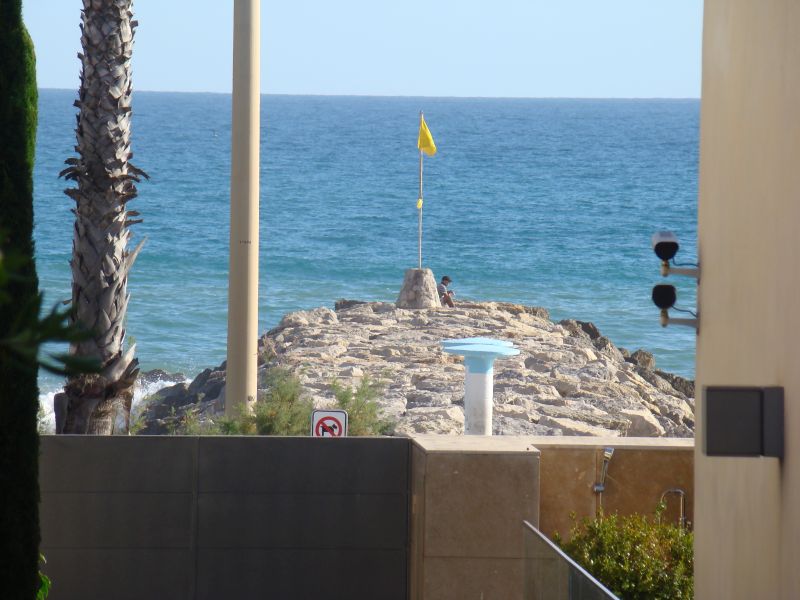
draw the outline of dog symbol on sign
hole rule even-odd
[[[344,429],[341,422],[336,417],[330,416],[326,416],[318,421],[315,428],[315,435],[318,437],[340,437],[344,434]]]

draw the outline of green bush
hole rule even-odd
[[[41,571],[41,568],[39,571],[39,580],[40,584],[36,595],[36,600],[45,600],[48,598],[52,584],[52,583],[48,576]],[[46,564],[46,560],[43,554],[40,553],[39,557],[42,564]]]
[[[288,436],[309,435],[313,405],[312,401],[303,397],[300,381],[292,372],[285,368],[273,367],[266,370],[261,383],[266,389],[261,392],[251,411],[244,411],[233,418],[222,417],[213,422],[200,420],[195,410],[187,410],[184,415],[171,426],[170,434],[187,435],[265,435]]]
[[[394,424],[390,421],[381,417],[377,401],[384,389],[383,385],[372,380],[368,375],[364,375],[358,386],[354,389],[344,387],[337,380],[330,384],[336,400],[337,407],[348,412],[348,435],[356,436],[377,435],[386,435],[392,431]]]
[[[660,505],[652,520],[642,515],[621,516],[615,515],[606,516],[601,513],[594,519],[583,519],[581,523],[575,523],[571,531],[571,539],[564,543],[556,533],[555,541],[572,558],[619,597],[625,600],[635,599],[660,600],[689,599],[693,597],[693,534],[675,525],[659,522],[665,506]]]
[[[265,371],[261,380],[262,391],[250,412],[244,411],[233,418],[222,417],[213,421],[201,421],[196,411],[189,408],[182,416],[172,415],[168,426],[170,435],[251,435],[306,436],[310,434],[311,417],[314,407],[311,400],[303,396],[300,380],[289,369],[273,366]],[[331,385],[336,401],[336,407],[348,411],[348,434],[353,436],[384,435],[392,431],[394,424],[380,415],[377,401],[385,387],[365,375],[355,389],[347,388],[335,380]]]
[[[248,415],[244,420],[248,429],[258,435],[282,435],[286,436],[309,435],[311,423],[311,415],[314,409],[312,400],[303,397],[301,385],[297,376],[287,369],[278,367],[272,367],[266,371],[264,381],[266,392],[262,393],[254,407],[252,415]]]

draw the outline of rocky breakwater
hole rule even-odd
[[[339,301],[335,310],[321,308],[287,314],[278,325],[260,339],[262,367],[283,366],[297,374],[305,391],[320,408],[333,404],[332,381],[355,386],[366,376],[382,384],[381,409],[395,424],[396,434],[425,433],[456,434],[463,433],[464,366],[461,358],[443,353],[440,343],[443,339],[484,336],[511,340],[521,350],[520,355],[494,363],[494,434],[526,435],[663,436],[692,437],[694,422],[694,382],[656,369],[652,355],[640,349],[632,353],[617,347],[590,323],[571,320],[552,322],[546,309],[498,302],[460,302],[455,308],[403,309],[388,303]],[[166,408],[185,410],[195,404],[203,413],[221,410],[224,393],[224,365],[202,372],[194,382],[162,390],[161,398],[147,409],[164,414]]]

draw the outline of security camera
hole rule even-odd
[[[674,286],[665,284],[660,284],[653,287],[652,294],[652,299],[654,303],[660,310],[660,322],[663,328],[670,324],[677,325],[683,325],[693,327],[697,332],[699,325],[699,320],[695,314],[691,313],[695,318],[691,319],[683,318],[671,318],[668,310],[674,308],[677,298],[676,290]],[[681,309],[675,308],[675,310],[683,310]],[[692,312],[684,310],[682,312]]]
[[[677,297],[676,293],[676,289],[674,286],[665,284],[660,284],[653,287],[652,294],[652,299],[655,305],[662,310],[666,310],[671,308],[675,305]]]
[[[653,249],[658,258],[665,262],[672,260],[676,254],[679,248],[678,238],[672,231],[659,231],[652,235],[651,241]]]
[[[700,276],[700,270],[698,265],[692,265],[692,269],[685,266],[675,266],[674,260],[672,266],[669,262],[673,260],[679,249],[678,237],[672,231],[659,231],[652,235],[651,241],[654,252],[661,261],[661,276],[667,276],[671,274],[689,276],[699,280]]]

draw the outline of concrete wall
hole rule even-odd
[[[48,559],[46,571],[54,583],[51,599],[193,599],[270,597],[275,598],[408,598],[408,563],[409,441],[401,439],[219,438],[45,436],[42,441],[41,472],[42,551]]]
[[[569,515],[574,512],[577,519],[594,516],[601,506],[607,514],[618,513],[624,515],[635,513],[653,515],[663,493],[668,489],[679,488],[685,491],[685,516],[690,522],[694,521],[693,507],[694,493],[694,444],[692,439],[562,437],[536,437],[527,439],[540,451],[540,496],[539,529],[550,538],[556,532],[567,538],[573,522]],[[609,465],[603,495],[595,494],[593,487],[599,480],[602,464],[602,454],[605,447],[615,448]],[[679,516],[679,499],[675,496],[666,496],[667,509],[662,517],[666,520],[677,523]]]
[[[513,600],[522,598],[523,588],[524,554],[523,519],[536,524],[538,519],[539,453],[531,443],[531,438],[467,436],[432,436],[415,436],[412,454],[412,477],[411,598],[415,600],[473,599],[478,600]]]
[[[43,548],[54,584],[53,599],[130,598],[380,598],[512,600],[522,598],[525,550],[522,520],[530,521],[550,537],[556,529],[566,535],[571,523],[569,515],[593,516],[600,498],[591,489],[599,474],[603,447],[615,447],[602,504],[610,512],[652,512],[663,490],[677,486],[687,490],[688,517],[692,519],[692,440],[553,437],[420,436],[413,439],[349,438],[345,440],[247,437],[122,437],[44,436],[42,443],[41,475]],[[673,500],[668,518],[677,518],[677,503]]]
[[[800,572],[795,563],[800,551],[800,374],[797,355],[800,320],[797,300],[800,295],[800,234],[800,4],[795,0],[705,0],[704,28],[699,213],[699,250],[702,272],[698,299],[701,323],[697,346],[697,390],[709,385],[783,386],[785,390],[786,457],[782,465],[774,458],[707,458],[702,453],[702,411],[698,410],[696,464],[696,593],[698,598],[800,598]]]

